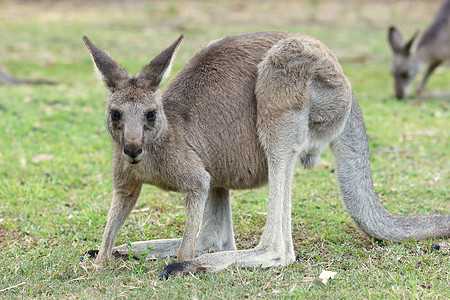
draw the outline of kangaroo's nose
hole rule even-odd
[[[396,98],[400,100],[404,98],[405,96],[405,94],[404,90],[396,87],[395,94],[396,94]]]
[[[129,162],[133,164],[137,164],[140,160],[142,157],[143,150],[141,145],[128,145],[126,146],[125,146],[123,151],[124,153],[125,159]]]

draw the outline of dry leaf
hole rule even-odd
[[[302,282],[311,282],[315,280],[316,279],[318,278],[316,277],[304,277],[302,280]]]
[[[411,105],[414,107],[417,107],[425,111],[427,110],[427,105],[423,102],[419,102]]]
[[[425,129],[423,130],[419,130],[411,133],[412,136],[419,136],[417,135],[426,136],[434,136],[436,135],[436,131],[434,130],[429,130]]]
[[[26,159],[25,158],[21,158],[20,161],[21,167],[25,169],[26,167]]]
[[[85,263],[81,262],[77,265],[76,264],[76,268],[84,270],[87,274],[88,272],[87,267]]]
[[[10,290],[18,287],[23,285],[27,283],[26,281],[6,288],[0,290],[0,292],[2,292]]]
[[[320,164],[316,166],[316,168],[327,169],[331,167],[331,163],[324,160],[323,161],[322,159]]]
[[[36,163],[38,163],[51,160],[53,157],[53,155],[49,154],[39,154],[35,156],[31,159],[31,162]]]
[[[322,270],[321,274],[319,276],[320,279],[322,279],[322,283],[325,284],[327,284],[327,281],[330,279],[334,278],[334,277],[337,273],[337,272]]]
[[[122,284],[121,285],[121,286],[130,290],[137,289],[141,288],[139,287],[133,286],[129,286]]]
[[[76,281],[85,280],[87,279],[86,275],[83,275],[83,276],[73,279],[69,280],[67,283],[73,282]]]
[[[140,208],[132,210],[132,213],[135,213],[146,212],[150,211],[152,207],[151,206],[147,206],[149,207]]]

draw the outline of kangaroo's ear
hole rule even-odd
[[[87,48],[90,52],[97,72],[100,76],[109,90],[112,91],[116,90],[121,84],[131,78],[130,74],[124,69],[120,66],[107,54],[101,50],[96,47],[86,36],[83,36],[83,40]]]
[[[160,87],[161,83],[167,78],[170,73],[173,58],[176,51],[178,47],[181,43],[184,37],[183,33],[173,44],[163,51],[158,55],[135,76],[139,79],[143,79],[147,87],[153,90],[155,90]]]
[[[394,53],[398,53],[403,52],[403,46],[404,48],[403,41],[403,37],[399,30],[396,27],[392,26],[391,26],[388,31],[388,39],[392,49]]]
[[[419,33],[418,29],[414,34],[412,38],[405,44],[404,48],[404,52],[406,55],[410,55],[412,53],[416,51]]]

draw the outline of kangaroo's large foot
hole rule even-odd
[[[258,267],[285,266],[295,262],[295,257],[293,251],[288,251],[286,252],[281,249],[271,249],[259,247],[248,250],[239,250],[205,254],[191,260],[169,264],[158,277],[160,279],[166,279],[170,276],[178,274],[200,273],[207,272],[215,272],[229,268],[235,264],[241,267]]]

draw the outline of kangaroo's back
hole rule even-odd
[[[255,86],[257,77],[258,65],[269,50],[280,40],[291,35],[284,33],[266,33],[247,34],[225,38],[211,43],[194,57],[189,62],[176,76],[169,84],[163,94],[163,105],[170,123],[184,124],[178,128],[186,128],[183,134],[188,143],[198,154],[211,176],[211,184],[237,189],[259,186],[267,182],[267,166],[265,157],[256,133],[256,111]]]
[[[430,61],[438,60],[442,60],[442,58],[450,59],[450,0],[447,0],[441,7],[438,12],[433,22],[422,35],[418,43],[417,49],[426,53],[421,54],[427,57]]]
[[[435,43],[440,42],[440,40],[447,41],[445,42],[450,42],[450,0],[446,0],[443,4],[437,13],[435,18],[430,26],[424,32],[420,39],[418,43],[418,48]]]

